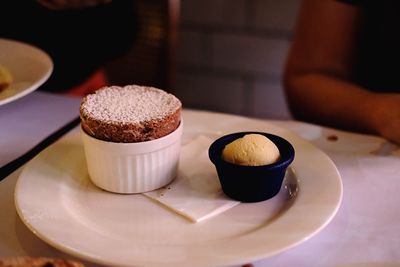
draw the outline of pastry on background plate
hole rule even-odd
[[[0,64],[0,92],[9,86],[12,82],[12,76],[10,72],[9,72],[7,68]]]
[[[0,258],[0,267],[52,267],[50,266],[57,267],[85,267],[82,263],[75,261],[59,259],[40,257],[35,258],[29,257],[15,257],[13,258]]]

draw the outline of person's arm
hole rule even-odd
[[[381,135],[393,141],[400,143],[400,95],[394,94],[379,94],[370,92],[351,82],[352,68],[352,62],[360,24],[362,17],[362,11],[359,7],[346,4],[333,0],[304,0],[301,10],[291,50],[286,67],[284,80],[286,92],[290,108],[295,118],[334,127]]]

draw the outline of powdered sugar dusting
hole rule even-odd
[[[124,123],[138,123],[155,119],[162,119],[174,112],[181,107],[181,102],[174,96],[156,88],[134,85],[130,85],[123,87],[115,86],[105,87],[96,91],[96,92],[85,97],[82,104],[82,111],[94,119],[105,122]]]

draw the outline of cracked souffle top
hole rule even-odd
[[[84,131],[91,136],[104,141],[129,143],[134,142],[140,142],[153,140],[167,135],[175,130],[179,125],[181,118],[181,112],[182,104],[175,96],[157,88],[134,85],[130,85],[122,87],[116,86],[104,87],[91,94],[84,97],[81,104],[80,109],[81,124]]]

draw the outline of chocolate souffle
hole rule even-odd
[[[180,125],[182,104],[175,96],[157,88],[134,85],[129,85],[123,87],[115,86],[105,87],[98,90],[92,94],[87,95],[82,101],[80,108],[81,125],[84,131],[91,136],[98,139],[111,142],[126,143],[141,142],[153,140],[167,135],[174,131]]]

